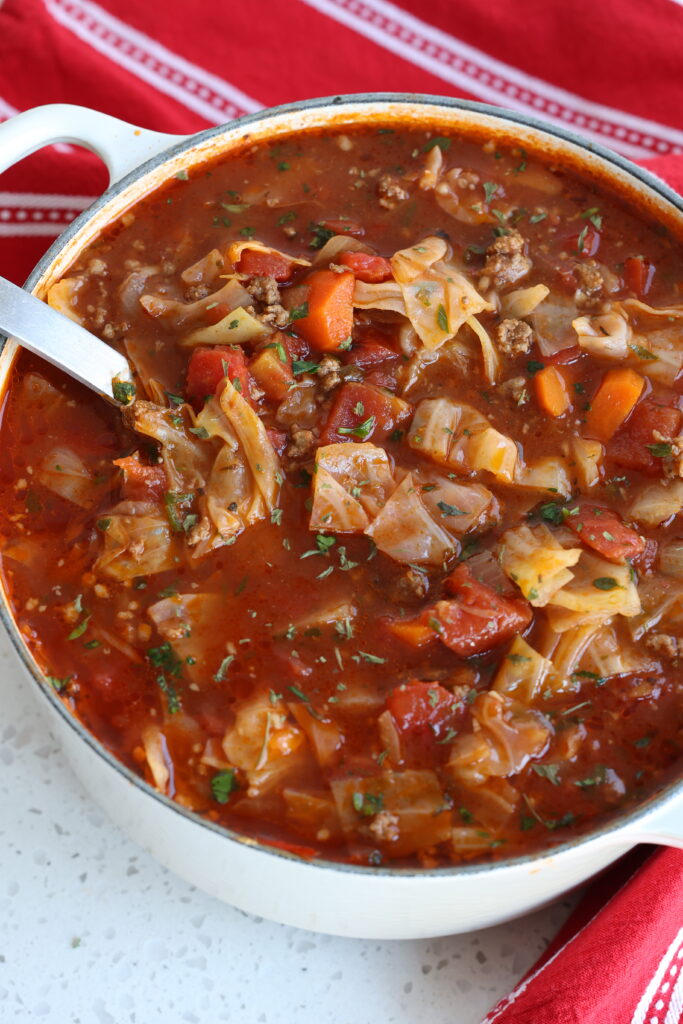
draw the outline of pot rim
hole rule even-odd
[[[208,830],[223,840],[251,848],[255,852],[312,867],[387,879],[410,879],[434,885],[441,879],[523,868],[533,869],[543,861],[576,851],[580,847],[622,839],[628,842],[630,828],[635,843],[646,836],[633,827],[654,812],[674,803],[683,795],[683,778],[672,780],[632,808],[571,839],[529,853],[482,862],[423,869],[353,864],[320,857],[308,859],[214,822],[182,806],[157,790],[115,757],[67,707],[48,684],[24,641],[14,620],[5,587],[0,584],[0,618],[18,655],[50,707],[59,714],[81,740],[124,779],[186,821]],[[683,213],[683,198],[657,176],[599,143],[588,140],[569,130],[522,113],[478,102],[438,95],[383,92],[329,96],[280,105],[246,114],[229,122],[189,135],[141,164],[111,185],[58,236],[29,275],[23,287],[31,292],[57,257],[95,214],[115,197],[146,175],[178,155],[230,130],[245,128],[282,115],[327,108],[332,112],[341,107],[368,104],[444,107],[495,118],[507,125],[519,124],[562,142],[567,142],[617,168]]]

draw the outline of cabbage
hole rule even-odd
[[[262,421],[245,398],[227,381],[219,397],[221,409],[235,434],[251,471],[256,489],[261,492],[268,513],[276,506],[282,477],[278,458]]]
[[[573,491],[569,475],[569,466],[566,460],[560,456],[549,456],[540,458],[518,469],[515,475],[514,482],[516,486],[529,490],[557,494],[568,499]]]
[[[406,309],[401,289],[397,282],[391,279],[385,282],[375,283],[366,283],[359,280],[355,281],[353,305],[361,309],[377,309],[397,313],[407,317]]]
[[[487,832],[482,832],[481,826],[495,833],[502,829],[518,809],[521,798],[519,791],[506,780],[499,777],[493,777],[481,784],[462,786],[462,801],[470,812],[473,818],[480,826],[478,831],[484,843],[483,849],[492,849],[492,836]],[[454,835],[463,831],[459,828],[453,830]],[[469,846],[471,850],[474,844],[470,841]]]
[[[405,770],[398,772],[387,772],[380,776],[345,776],[330,781],[342,828],[351,847],[362,838],[374,848],[380,846],[386,856],[403,857],[451,838],[451,813],[446,807],[442,790],[435,773],[428,770]],[[376,802],[371,799],[382,793],[381,811],[374,813]],[[380,826],[385,823],[394,826],[383,833]],[[371,813],[362,813],[366,805]]]
[[[678,580],[683,581],[683,540],[679,539],[675,539],[661,544],[659,550],[659,567],[661,572]]]
[[[479,483],[461,484],[438,475],[432,474],[420,474],[418,487],[422,501],[432,515],[449,533],[461,535],[474,528],[489,528],[497,517],[499,512],[498,504],[492,492]],[[456,509],[455,514],[448,509]]]
[[[493,383],[497,380],[500,369],[500,360],[488,333],[474,315],[466,318],[466,323],[476,335],[481,345],[485,376],[488,383]]]
[[[671,620],[677,623],[683,604],[683,587],[675,580],[660,577],[642,579],[639,586],[639,594],[643,610],[641,614],[629,620],[628,626],[634,640],[640,640],[645,633],[661,623],[669,626]]]
[[[410,248],[396,252],[391,259],[392,272],[401,289],[406,314],[425,347],[435,349],[454,336],[465,322],[479,313],[493,308],[475,289],[454,264],[444,260],[447,250],[446,243],[438,237],[430,236]]]
[[[213,308],[219,304],[224,305],[231,309],[238,307],[250,305],[253,301],[250,295],[236,279],[231,278],[218,290],[192,303],[186,303],[161,295],[145,294],[140,297],[140,304],[151,317],[172,321],[172,326],[180,327],[200,317],[207,311],[207,307]]]
[[[419,179],[419,187],[423,190],[431,190],[435,188],[442,172],[444,160],[442,151],[440,146],[434,145],[428,151],[425,160],[424,170]]]
[[[303,258],[296,257],[260,242],[255,240],[241,240],[232,242],[228,246],[226,252],[226,258],[229,263],[236,267],[244,251],[252,251],[269,254],[273,254],[286,260],[298,266],[307,267],[311,266],[310,260]]]
[[[147,280],[160,272],[160,267],[156,265],[149,265],[132,270],[123,280],[118,289],[118,294],[121,307],[127,315],[134,316],[139,310],[140,297],[146,285]]]
[[[288,785],[281,793],[286,809],[288,821],[295,828],[299,828],[309,837],[313,831],[319,841],[342,839],[341,827],[338,818],[336,806],[330,793],[321,791],[313,792],[307,788],[298,789]]]
[[[481,784],[491,777],[503,777],[520,772],[531,759],[542,756],[554,731],[547,718],[539,712],[526,707],[507,695],[493,690],[476,697],[472,705],[472,715],[479,727],[478,731],[463,733],[457,736],[451,748],[447,767],[457,780],[469,785]]]
[[[635,298],[628,298],[621,301],[620,305],[638,314],[655,317],[678,318],[683,317],[683,305],[676,305],[665,307],[653,307]]]
[[[137,400],[126,415],[136,431],[158,442],[161,446],[161,453],[170,491],[188,493],[204,485],[211,463],[212,449],[188,432],[193,417],[189,406],[176,407],[170,410],[146,401]]]
[[[431,350],[420,347],[401,368],[400,385],[400,393],[405,397],[414,386],[424,384],[426,368],[435,363],[442,364],[444,373],[451,373],[455,372],[460,376],[465,376],[469,372],[472,361],[476,356],[476,352],[468,340],[453,338],[438,349]],[[407,328],[417,337],[410,323]]]
[[[150,725],[143,729],[141,737],[145,755],[156,789],[163,794],[171,795],[170,788],[173,784],[173,764],[169,753],[164,734],[159,727]]]
[[[578,337],[578,341],[582,350],[595,357],[622,361],[628,356],[632,341],[632,330],[626,318],[618,310],[613,310],[603,315],[579,317],[573,321],[572,325]]]
[[[650,485],[639,492],[632,502],[628,511],[628,518],[651,527],[666,523],[671,519],[679,514],[683,508],[683,480],[674,480]]]
[[[316,253],[312,265],[315,267],[328,267],[330,263],[338,263],[338,257],[345,252],[371,252],[370,247],[350,235],[334,235],[326,241],[320,250]]]
[[[544,607],[561,588],[572,580],[573,574],[568,570],[578,562],[583,552],[578,548],[566,549],[561,546],[550,531],[542,523],[532,528],[523,524],[504,533],[501,538],[500,549],[500,559],[503,570],[510,579],[517,584],[525,598],[535,607]]]
[[[247,793],[249,797],[259,796],[281,786],[287,776],[300,769],[306,758],[306,740],[303,732],[291,719],[280,702],[273,705],[267,694],[263,693],[254,698],[246,701],[238,707],[234,724],[226,733],[223,740],[223,749],[228,762],[245,773],[249,784]]]
[[[592,670],[601,678],[636,672],[648,672],[654,667],[654,659],[632,645],[626,645],[623,640],[618,638],[613,627],[605,624],[594,636],[581,663],[582,670]]]
[[[447,465],[452,441],[462,414],[462,407],[447,398],[424,399],[417,405],[408,434],[407,440],[410,447],[438,463]]]
[[[575,303],[570,299],[554,293],[550,298],[546,299],[538,305],[531,316],[531,320],[539,348],[543,356],[550,356],[564,349],[573,347],[576,343],[576,334],[572,325],[578,313]]]
[[[375,444],[368,442],[343,441],[339,444],[328,444],[318,448],[315,454],[315,476],[313,480],[314,502],[317,497],[318,487],[317,474],[323,470],[325,486],[318,486],[323,500],[325,490],[329,490],[327,475],[331,476],[343,490],[344,494],[363,509],[370,518],[377,515],[395,486],[394,479],[386,452]],[[331,489],[337,495],[336,487]],[[327,529],[337,529],[329,525]]]
[[[180,275],[183,282],[190,285],[203,284],[210,285],[214,283],[220,275],[220,271],[224,268],[224,260],[221,253],[218,249],[214,248],[198,261],[185,269]]]
[[[48,380],[38,373],[28,372],[22,378],[18,388],[17,402],[26,421],[31,423],[34,428],[40,428],[41,432],[51,429],[54,424],[56,430],[61,423],[68,400],[64,392],[52,385]]]
[[[327,530],[337,533],[356,533],[363,532],[369,524],[369,518],[359,501],[355,498],[323,467],[318,465],[313,480],[313,502],[309,524],[310,530]]]
[[[534,286],[516,289],[500,297],[501,313],[502,318],[522,319],[531,315],[539,304],[545,300],[549,293],[549,288],[545,285],[539,284]]]
[[[44,456],[36,468],[35,478],[46,487],[63,498],[83,508],[88,508],[92,506],[97,497],[93,476],[83,460],[72,449],[62,445],[56,445]]]
[[[216,623],[225,611],[225,601],[219,594],[193,592],[182,594],[176,594],[158,601],[147,609],[147,613],[164,641],[170,644],[182,664],[182,673],[190,678],[194,683],[206,686],[217,672],[225,654],[225,645],[222,631],[216,631]]]
[[[677,378],[683,366],[683,325],[651,331],[647,335],[637,336],[638,346],[633,346],[636,357],[641,353],[645,358],[639,359],[639,369],[649,377],[667,385],[673,385]]]
[[[604,452],[603,445],[599,441],[575,437],[569,440],[569,449],[576,478],[580,489],[584,493],[599,483],[602,475]]]
[[[441,564],[454,550],[456,544],[445,530],[434,521],[420,497],[419,490],[411,474],[407,474],[376,517],[365,533],[372,538],[378,549],[401,563]]]
[[[571,678],[573,672],[578,668],[580,661],[591,642],[595,634],[601,627],[601,618],[569,629],[560,634],[559,639],[553,635],[553,641],[556,645],[552,655],[552,671],[549,681],[550,687],[553,692],[562,692],[568,689],[577,689],[577,683]]]
[[[120,580],[128,580],[139,576],[150,575],[178,568],[183,562],[182,551],[179,541],[172,531],[165,513],[153,502],[121,502],[102,519],[104,549],[93,566],[95,572]]]
[[[488,425],[484,430],[474,433],[468,438],[465,448],[465,455],[466,461],[470,468],[476,471],[488,471],[499,480],[506,483],[510,483],[514,480],[518,457],[518,450],[515,441]]]
[[[553,667],[552,663],[535,650],[520,636],[515,636],[507,655],[503,658],[492,684],[492,689],[515,699],[524,704],[530,704],[540,695],[546,677]]]
[[[85,322],[75,308],[78,301],[80,291],[85,283],[85,278],[77,277],[64,278],[49,287],[47,294],[47,304],[56,311],[81,325]]]
[[[321,768],[328,769],[340,760],[341,753],[345,738],[338,724],[332,720],[313,715],[307,706],[302,703],[293,703],[288,705],[289,710],[306,735],[315,756]]]
[[[183,347],[193,347],[203,345],[214,345],[241,344],[255,341],[272,332],[272,329],[261,322],[243,308],[239,307],[233,309],[217,323],[198,328],[182,338],[179,343]]]
[[[614,564],[584,550],[574,571],[574,577],[549,597],[552,604],[581,613],[590,613],[597,616],[620,614],[627,616],[637,615],[641,610],[641,606],[636,585],[631,577],[632,571],[630,566]]]

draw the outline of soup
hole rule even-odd
[[[120,389],[121,413],[26,352],[15,363],[3,412],[0,457],[2,573],[19,628],[52,688],[109,750],[161,792],[214,821],[306,857],[430,867],[517,854],[558,842],[645,798],[678,770],[681,720],[679,656],[683,650],[683,417],[679,377],[683,361],[681,246],[667,232],[588,181],[509,144],[375,126],[286,137],[183,172],[124,215],[84,252],[48,294],[49,303],[127,355],[137,387]]]

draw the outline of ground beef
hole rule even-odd
[[[588,260],[575,263],[574,271],[578,284],[574,297],[577,306],[584,308],[594,308],[600,305],[604,297],[605,281],[596,261]]]
[[[189,287],[184,294],[184,300],[189,303],[197,301],[202,299],[209,295],[211,290],[206,284],[199,284]]]
[[[645,646],[654,654],[669,660],[676,661],[683,653],[683,641],[679,638],[667,634],[659,633],[650,634],[645,637]]]
[[[446,175],[448,182],[453,186],[463,190],[474,190],[478,185],[480,181],[480,176],[476,171],[459,168],[452,168]]]
[[[280,295],[278,285],[274,277],[268,276],[254,276],[248,280],[245,284],[246,289],[255,301],[263,303],[267,306],[279,304],[280,300]]]
[[[367,830],[379,841],[384,842],[393,842],[397,841],[400,835],[400,820],[397,814],[384,810],[375,815]]]
[[[399,184],[397,179],[387,174],[383,174],[379,179],[377,187],[379,198],[379,205],[386,209],[392,210],[400,203],[408,199],[410,194]]]
[[[324,394],[327,394],[337,387],[342,381],[341,372],[341,362],[329,354],[325,354],[319,362],[316,377],[316,382]]]
[[[127,333],[130,329],[130,323],[123,321],[116,323],[106,322],[101,330],[102,336],[105,340],[113,340],[121,337]]]
[[[316,444],[316,435],[312,430],[293,427],[291,431],[291,442],[286,451],[287,456],[294,459],[299,459],[309,456],[315,448]]]
[[[507,234],[496,238],[486,250],[487,258],[479,282],[479,290],[486,290],[490,287],[499,288],[515,282],[525,276],[531,270],[532,262],[524,253],[525,241],[522,235],[517,231],[512,230]]]
[[[520,376],[508,380],[500,384],[497,389],[498,393],[502,394],[511,401],[512,405],[519,406],[525,405],[529,400],[528,383],[526,377]]]
[[[266,306],[260,314],[258,314],[258,319],[262,321],[266,325],[278,328],[284,328],[289,322],[289,313],[279,302]]]
[[[88,273],[94,276],[104,276],[108,275],[108,268],[106,263],[102,259],[96,258],[89,261],[87,268]]]
[[[516,319],[504,319],[495,329],[495,340],[500,351],[505,355],[512,356],[528,354],[532,346],[533,334],[530,325],[523,321]]]
[[[387,596],[398,604],[411,603],[425,598],[429,590],[429,579],[426,574],[410,567],[390,585]]]

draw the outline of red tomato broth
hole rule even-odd
[[[122,474],[113,461],[139,451],[143,467],[159,465],[159,446],[129,430],[117,413],[26,352],[16,362],[3,415],[0,472],[3,578],[21,633],[72,711],[125,763],[154,783],[143,737],[148,728],[162,730],[169,776],[165,789],[180,802],[238,831],[335,859],[432,865],[517,853],[556,842],[637,801],[673,776],[680,756],[680,681],[676,666],[654,657],[651,669],[607,676],[580,669],[565,688],[547,689],[513,714],[535,713],[553,729],[548,742],[508,771],[476,783],[447,767],[458,736],[478,736],[475,715],[510,647],[509,639],[472,658],[461,657],[434,636],[422,647],[397,639],[390,622],[408,622],[451,595],[445,581],[460,560],[494,548],[504,533],[526,522],[559,530],[580,496],[576,485],[570,500],[501,483],[489,474],[450,475],[463,485],[482,480],[500,502],[495,524],[454,539],[448,563],[419,570],[427,594],[405,586],[410,568],[376,549],[368,537],[309,528],[315,444],[366,441],[382,446],[400,472],[435,473],[440,468],[405,443],[413,411],[382,430],[352,432],[379,412],[345,408],[335,421],[341,435],[327,428],[343,389],[386,388],[384,405],[443,395],[476,408],[495,428],[521,445],[527,461],[559,453],[568,436],[582,433],[591,400],[614,361],[576,349],[569,365],[573,404],[556,419],[545,414],[534,397],[533,377],[541,366],[563,363],[563,353],[544,358],[535,339],[529,353],[504,355],[498,384],[487,382],[478,361],[469,372],[444,359],[425,366],[408,395],[401,395],[400,320],[398,314],[355,309],[350,345],[317,344],[294,320],[238,347],[239,379],[267,430],[295,445],[297,424],[277,417],[284,388],[310,378],[317,397],[313,447],[306,456],[285,455],[277,510],[245,528],[234,541],[190,562],[185,547],[187,517],[198,516],[200,490],[188,500],[177,490],[168,514],[181,528],[170,538],[177,562],[172,569],[120,580],[95,571],[111,511],[122,496]],[[457,260],[476,288],[495,224],[512,223],[524,236],[534,269],[517,284],[500,286],[501,294],[540,281],[566,295],[576,262],[595,256],[617,279],[616,298],[631,294],[621,274],[625,258],[641,257],[648,265],[646,302],[662,307],[680,301],[681,250],[666,233],[634,216],[619,200],[560,170],[549,172],[532,156],[460,139],[442,141],[445,164],[479,174],[473,200],[487,199],[481,181],[496,183],[495,202],[514,213],[474,224],[454,219],[435,202],[433,190],[414,187],[435,140],[423,132],[353,131],[351,152],[340,149],[336,134],[291,138],[213,163],[151,195],[95,242],[68,272],[84,281],[74,306],[89,328],[140,357],[168,395],[169,416],[184,396],[201,410],[201,391],[217,390],[212,346],[188,349],[177,343],[189,330],[174,313],[152,316],[118,294],[136,264],[155,266],[142,291],[185,303],[203,299],[178,276],[212,249],[252,238],[294,257],[312,258],[333,231],[354,236],[381,258],[445,229]],[[262,761],[287,763],[281,779],[264,791],[228,759],[220,743],[259,694],[265,702]],[[619,463],[628,417],[605,450],[601,482],[582,499],[624,517],[625,503],[653,481],[655,453],[625,470]],[[193,636],[166,640],[146,611],[161,601],[205,594],[208,611],[196,631],[197,652],[189,664],[174,648]],[[42,483],[38,469],[56,444],[75,451],[88,469],[90,499],[83,508]],[[453,701],[444,721],[429,708],[396,755],[391,721],[379,718],[407,704],[398,694],[416,683]],[[63,395],[57,419],[38,402],[26,415],[26,382],[36,373]],[[268,343],[286,368],[271,388],[259,388],[247,368]],[[309,271],[296,266],[284,288],[281,256],[237,263],[255,271],[275,267],[285,308],[289,291],[305,285]],[[300,365],[321,360],[328,351],[348,373],[328,392]],[[678,409],[680,387],[647,380],[632,417],[649,401]],[[410,195],[393,206],[378,204],[378,180],[387,173]],[[675,518],[655,526],[637,524],[638,533],[658,545],[678,536]],[[523,634],[532,648],[547,645],[548,628],[541,608]],[[526,172],[551,173],[559,188],[550,196],[524,184]],[[307,627],[312,611],[353,606],[354,614]],[[505,821],[499,815],[506,781],[519,800]],[[524,401],[514,402],[500,383],[522,377]],[[186,382],[189,361],[206,366],[206,388],[199,375]],[[393,788],[415,795],[415,812],[406,812]],[[397,712],[394,728],[411,733],[410,714]],[[616,638],[629,644],[625,618],[615,617]],[[484,311],[482,320],[492,331],[499,318]],[[345,274],[364,260],[342,259]],[[352,797],[334,805],[345,785]],[[207,298],[224,283],[211,280]],[[512,584],[517,604],[529,607]]]

